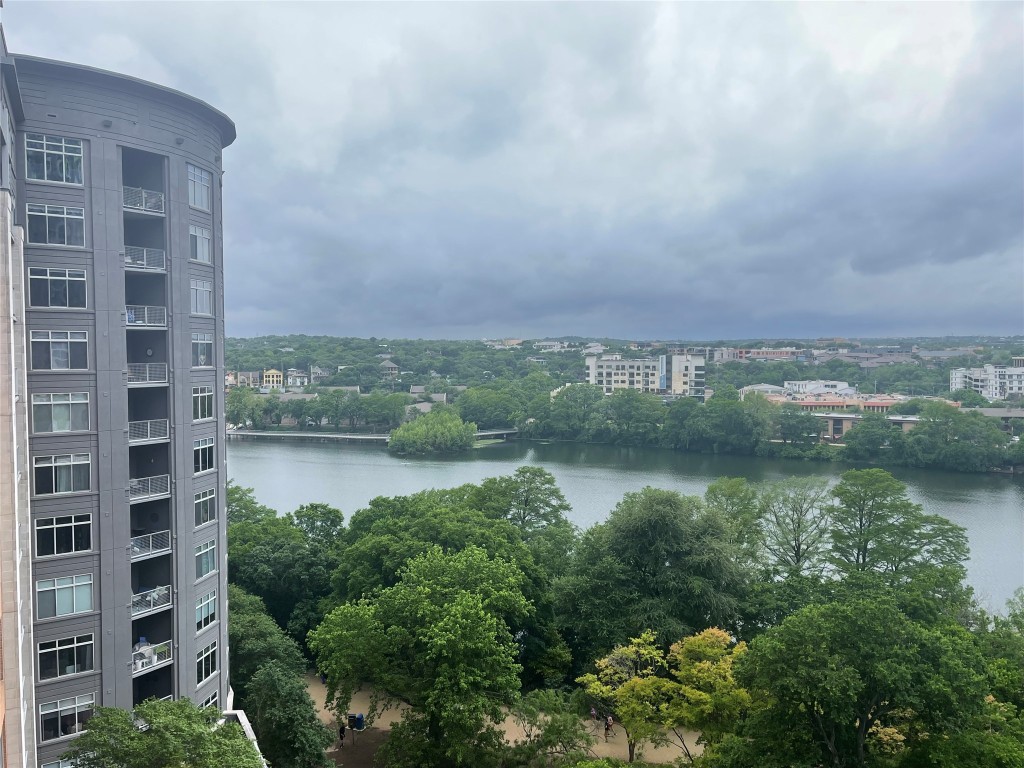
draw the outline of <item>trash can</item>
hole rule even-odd
[[[355,719],[355,729],[360,731],[364,729],[365,719],[363,713],[359,713]]]
[[[348,729],[356,729],[357,718],[356,715],[350,713],[347,715]]]

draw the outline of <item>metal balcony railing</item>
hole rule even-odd
[[[162,306],[130,305],[126,305],[126,324],[129,326],[138,326],[161,327],[166,326],[167,314],[166,308]]]
[[[164,195],[162,192],[127,186],[123,188],[123,204],[125,208],[163,214],[164,212]]]
[[[131,538],[129,547],[130,557],[133,560],[152,555],[171,551],[169,530],[166,530]]]
[[[165,419],[134,421],[129,422],[129,444],[158,440],[168,439],[169,433],[169,421]]]
[[[129,482],[129,496],[130,500],[134,501],[152,497],[168,495],[170,491],[170,478],[168,474],[141,478],[132,478]]]
[[[171,585],[157,587],[137,594],[132,594],[131,611],[132,616],[135,616],[171,605]]]
[[[166,363],[128,363],[128,384],[168,383],[168,367]]]
[[[132,655],[132,674],[140,674],[172,660],[172,641],[168,640],[159,644],[151,645],[146,644],[139,647]]]
[[[166,253],[164,249],[142,247],[126,245],[124,255],[126,268],[136,270],[159,271],[166,271]]]
[[[161,699],[158,700],[165,701],[174,701],[173,694],[169,695],[167,695],[159,698]]]

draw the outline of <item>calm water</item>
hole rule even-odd
[[[700,496],[711,481],[722,476],[744,477],[753,483],[795,476],[818,475],[836,481],[843,468],[826,464],[675,453],[667,451],[594,445],[549,444],[520,441],[481,448],[461,458],[435,459],[397,458],[388,454],[384,448],[325,443],[230,440],[228,453],[229,477],[242,486],[254,488],[259,501],[283,513],[309,502],[326,502],[350,514],[378,495],[404,495],[425,489],[451,487],[513,472],[524,464],[540,465],[552,474],[573,508],[570,518],[582,528],[603,520],[625,493],[648,485]],[[908,487],[910,496],[930,513],[940,514],[967,529],[972,554],[968,577],[983,605],[1000,610],[1013,591],[1024,584],[1024,479],[899,469],[894,472]]]

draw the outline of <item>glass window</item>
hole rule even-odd
[[[71,760],[60,760],[58,761],[50,762],[42,764],[41,768],[76,768]]]
[[[91,455],[87,453],[33,457],[35,495],[46,495],[81,492],[91,490]]]
[[[197,653],[197,684],[200,684],[217,672],[217,642],[215,641],[204,648]]]
[[[194,421],[209,419],[214,418],[213,407],[213,388],[208,386],[197,386],[192,388],[193,415],[192,417]],[[208,358],[213,355],[207,355]]]
[[[194,494],[195,527],[201,526],[216,519],[217,515],[216,498],[216,493],[215,489],[210,489]]]
[[[51,268],[38,268],[34,267],[29,269],[30,285],[30,305],[34,307],[67,308],[85,308],[87,304],[86,293],[86,270]]]
[[[192,367],[211,367],[214,365],[213,352],[213,335],[210,333],[192,333]]]
[[[197,599],[196,608],[196,631],[199,631],[216,621],[216,602],[217,592],[214,590]]]
[[[211,194],[212,176],[210,172],[187,163],[188,181],[189,205],[207,211],[211,211]]]
[[[33,370],[88,370],[88,333],[84,331],[31,331],[31,354]]]
[[[205,438],[193,440],[194,460],[194,473],[196,474],[214,469],[214,438]]]
[[[194,279],[190,281],[191,295],[191,314],[213,315],[213,302],[212,281],[207,281]]]
[[[91,514],[79,514],[65,516],[41,518],[36,520],[36,557],[43,557],[91,551]]]
[[[38,605],[37,616],[42,619],[93,611],[92,588],[92,574],[83,574],[78,576],[41,580],[37,581],[37,601]]]
[[[71,246],[84,246],[84,208],[30,204],[27,207],[28,219],[27,242],[33,244]]]
[[[51,181],[73,184],[83,184],[83,145],[81,140],[40,134],[28,133],[26,137],[26,174],[28,179]]]
[[[195,547],[196,579],[200,579],[216,570],[216,544],[213,540]]]
[[[86,431],[90,429],[89,393],[42,393],[32,395],[32,416],[33,432],[39,434],[80,431]]]
[[[211,237],[211,233],[209,229],[194,225],[190,225],[190,258],[195,261],[206,263],[212,263]]]
[[[200,706],[204,708],[209,707],[218,707],[219,703],[219,699],[218,692],[214,691],[212,694],[204,699]]]
[[[94,670],[94,635],[89,634],[52,641],[39,643],[38,654],[39,680],[45,680]]]
[[[41,741],[49,741],[76,734],[83,730],[85,724],[91,717],[94,705],[94,693],[41,704],[39,708],[41,732]]]

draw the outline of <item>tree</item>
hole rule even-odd
[[[334,732],[320,721],[315,705],[306,688],[304,679],[277,661],[268,661],[262,665],[249,682],[245,708],[255,730],[263,754],[274,768],[325,768],[335,763],[326,757],[325,751],[334,741]]]
[[[990,405],[988,399],[973,390],[962,389],[949,392],[948,399],[954,401],[961,403],[962,407],[973,408],[986,407]]]
[[[800,449],[810,449],[817,445],[823,428],[823,421],[813,414],[802,410],[798,405],[790,403],[784,403],[777,413],[779,429],[779,435],[784,443]]]
[[[727,625],[736,618],[745,576],[729,526],[720,514],[706,509],[699,498],[682,496],[676,492],[647,488],[639,492],[626,494],[605,522],[594,526],[582,535],[576,554],[565,576],[556,582],[557,603],[565,635],[580,662],[593,658],[602,651],[650,628],[663,644],[710,625]]]
[[[968,412],[940,403],[931,403],[922,410],[920,421],[907,437],[909,462],[917,466],[930,466],[955,471],[981,472],[1003,464],[1008,436],[1000,430],[997,420],[987,417],[976,411]]]
[[[409,705],[384,748],[383,758],[389,766],[482,766],[494,763],[501,739],[494,725],[504,719],[503,706],[511,705],[519,688],[517,650],[507,619],[523,621],[533,608],[522,595],[523,573],[511,562],[489,557],[483,549],[471,547],[450,556],[437,547],[411,560],[395,586],[382,590],[375,597],[335,608],[311,634],[309,642],[328,681],[328,701],[337,712],[345,711],[353,691],[363,682],[372,682],[385,701],[402,701]]]
[[[567,556],[575,540],[575,528],[566,517],[571,508],[551,474],[540,467],[521,466],[510,476],[485,479],[471,496],[470,503],[490,516],[506,519],[517,528],[536,559],[552,576],[564,570]]]
[[[762,546],[772,573],[782,575],[807,574],[820,574],[827,550],[830,516],[830,495],[827,482],[813,479],[793,479],[771,485],[763,493],[760,502],[760,529]]]
[[[276,511],[259,503],[255,498],[254,489],[241,487],[229,479],[226,490],[226,506],[228,523],[248,522],[253,523],[277,517]]]
[[[845,447],[844,457],[854,460],[883,460],[887,458],[898,460],[903,457],[903,444],[904,438],[902,430],[887,420],[885,414],[867,413],[856,423],[854,427],[842,436]]]
[[[99,707],[86,725],[86,731],[73,741],[67,752],[61,757],[79,768],[191,768],[263,768],[260,755],[236,723],[217,724],[221,714],[215,707],[199,708],[188,698],[171,701],[150,699],[129,710]]]
[[[228,586],[229,602],[229,639],[230,665],[233,687],[244,709],[248,703],[250,683],[262,666],[272,662],[295,678],[305,673],[306,665],[298,646],[267,613],[262,600],[246,592],[234,584]]]
[[[692,636],[684,638],[671,646],[668,656],[669,671],[677,683],[670,691],[670,697],[663,710],[664,724],[674,732],[688,759],[694,760],[679,728],[700,732],[698,742],[706,745],[719,743],[725,735],[731,732],[741,715],[751,704],[750,694],[735,681],[733,669],[746,652],[746,645],[735,641],[722,629],[712,628]]]
[[[552,398],[550,407],[549,430],[552,436],[567,439],[578,439],[581,435],[595,409],[605,399],[601,387],[587,384],[572,384],[564,387]]]
[[[623,645],[618,645],[606,656],[596,661],[596,673],[588,673],[577,679],[587,693],[612,710],[627,734],[628,762],[634,762],[637,746],[647,742],[656,742],[663,738],[661,728],[661,711],[670,695],[671,682],[659,675],[665,668],[665,657],[657,646],[654,632],[647,630]]]
[[[955,627],[929,628],[912,621],[884,597],[872,596],[803,608],[754,640],[737,670],[737,679],[762,701],[758,706],[773,714],[776,727],[747,729],[742,732],[767,765],[778,765],[778,755],[791,753],[794,748],[807,750],[795,765],[868,766],[873,732],[899,721],[910,710],[923,731],[940,732],[963,723],[965,718],[981,712],[983,696],[982,660],[964,629]]]
[[[477,427],[472,423],[464,423],[455,410],[435,405],[430,411],[399,427],[391,433],[388,446],[390,451],[400,454],[453,453],[470,449],[475,442]]]
[[[964,576],[963,564],[969,556],[965,530],[938,516],[924,514],[921,507],[907,497],[906,486],[883,469],[867,469],[847,471],[832,491],[837,503],[831,510],[832,532],[831,563],[843,574],[871,571],[890,574],[904,580],[927,568],[951,571],[957,584]]]

